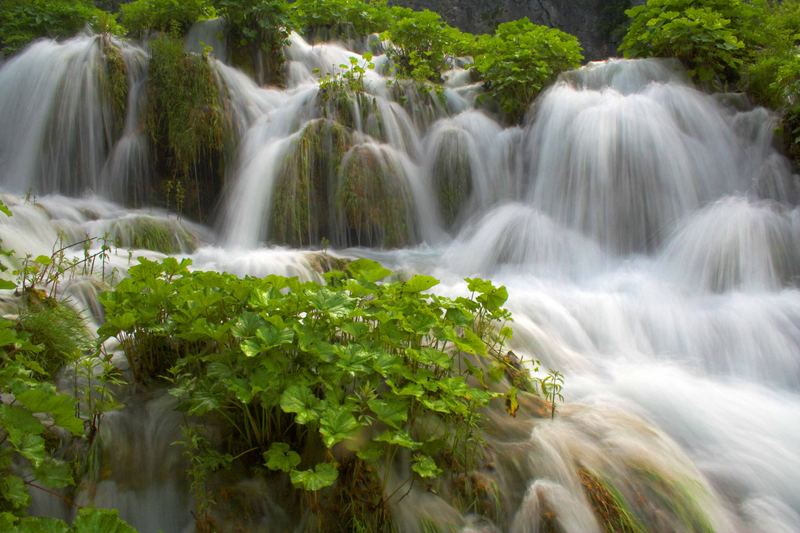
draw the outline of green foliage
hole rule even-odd
[[[0,513],[0,529],[8,533],[136,533],[136,530],[120,519],[118,511],[109,509],[81,508],[71,527],[61,520],[43,517],[27,517],[20,519],[8,513]]]
[[[800,0],[787,0],[771,6],[763,26],[763,32],[767,40],[767,45],[757,51],[755,59],[747,68],[745,75],[747,92],[758,102],[777,110],[783,114],[784,141],[789,154],[796,160],[800,159],[800,60],[798,56],[800,41]]]
[[[718,87],[737,80],[741,68],[752,56],[755,47],[763,42],[764,37],[759,31],[764,13],[763,4],[759,2],[749,3],[743,0],[648,0],[646,5],[637,6],[625,12],[631,19],[631,25],[620,47],[627,57],[676,57],[682,61],[692,77],[709,86]]]
[[[284,62],[283,47],[286,43],[291,25],[288,4],[283,0],[214,0],[219,12],[226,19],[228,40],[234,51],[234,56],[249,55],[249,60],[254,63],[261,57],[261,64],[256,66],[254,73],[264,72],[260,82],[283,83],[283,68]]]
[[[150,31],[186,33],[194,23],[201,19],[215,17],[216,13],[211,0],[136,0],[123,4],[120,8],[122,22],[132,35],[142,36]]]
[[[559,30],[531,23],[526,17],[517,21],[501,24],[493,36],[484,35],[477,38],[473,44],[474,68],[485,82],[488,97],[495,101],[506,118],[514,123],[520,121],[531,103],[545,85],[551,82],[563,71],[577,68],[583,59],[579,42],[575,37]]]
[[[320,88],[320,95],[324,102],[330,99],[334,93],[348,93],[348,97],[355,93],[361,93],[365,92],[364,77],[367,71],[375,68],[375,64],[372,61],[373,55],[370,53],[365,53],[361,61],[356,57],[352,55],[349,59],[349,64],[339,64],[340,71],[334,75],[328,74],[320,78],[319,84]]]
[[[164,187],[168,206],[174,197],[175,209],[180,212],[185,209],[201,220],[204,216],[206,207],[214,202],[203,198],[214,198],[221,187],[221,169],[223,165],[225,121],[218,87],[207,57],[184,52],[183,41],[173,36],[162,36],[149,42],[152,59],[149,71],[146,125],[156,149],[157,166],[167,181]]]
[[[394,6],[390,9],[389,26],[384,36],[392,41],[393,46],[386,52],[394,64],[397,77],[414,79],[420,81],[441,81],[441,72],[445,67],[445,57],[453,42],[453,29],[444,22],[439,14],[429,10],[417,11],[403,7]]]
[[[123,33],[122,28],[117,24],[113,15],[96,8],[90,0],[1,0],[0,5],[0,51],[6,54],[13,54],[35,39],[43,37],[63,38],[72,36],[87,26],[99,32]]]
[[[483,280],[468,280],[475,298],[445,298],[426,293],[439,282],[432,277],[418,275],[406,281],[384,282],[391,272],[374,262],[361,259],[350,264],[345,272],[329,272],[326,286],[275,276],[242,279],[228,274],[189,271],[189,262],[168,258],[161,264],[142,259],[115,290],[101,296],[108,322],[100,329],[101,338],[118,337],[134,367],[147,366],[136,362],[160,342],[171,356],[158,367],[169,367],[172,394],[181,400],[181,408],[193,417],[211,417],[223,423],[231,437],[209,462],[214,468],[226,462],[218,459],[237,457],[251,465],[257,463],[288,479],[295,487],[314,492],[333,485],[345,492],[356,483],[353,472],[369,473],[372,485],[382,485],[376,473],[408,453],[414,458],[406,475],[437,479],[445,469],[474,467],[480,456],[481,408],[498,395],[487,388],[493,374],[502,376],[504,365],[499,354],[510,330],[497,327],[511,318],[503,306],[508,292]]]
[[[331,37],[338,35],[353,36],[364,36],[387,29],[389,18],[389,12],[385,0],[297,0],[290,5],[294,27],[308,36],[317,35]]]

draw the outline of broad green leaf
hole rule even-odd
[[[379,281],[387,277],[391,274],[391,271],[385,268],[377,262],[363,258],[352,262],[347,266],[347,270],[352,274],[355,279],[372,283]]]
[[[430,456],[422,454],[416,454],[413,459],[412,470],[421,477],[426,479],[439,477],[444,472],[436,464],[434,460]]]
[[[13,282],[8,280],[2,279],[0,279],[0,290],[12,290],[16,288],[16,284]]]
[[[257,330],[256,335],[261,342],[264,350],[286,344],[292,343],[294,336],[293,330],[288,328],[280,329],[271,324],[267,324]]]
[[[292,471],[290,475],[291,481],[294,486],[302,488],[308,491],[316,491],[333,485],[338,477],[338,471],[335,465],[328,463],[320,463],[315,466],[313,470],[296,471]]]
[[[287,443],[277,442],[272,444],[268,450],[263,455],[267,467],[272,470],[276,470],[288,473],[300,464],[301,460],[299,454],[292,450]]]
[[[435,286],[440,282],[437,279],[430,276],[422,275],[416,275],[403,284],[403,291],[407,293],[417,293],[428,290]]]
[[[75,416],[75,399],[68,395],[57,393],[54,388],[49,390],[38,388],[40,389],[31,389],[17,395],[17,400],[27,408],[35,413],[45,413],[51,416],[57,425],[68,430],[74,435],[82,435],[84,430],[83,421]]]
[[[392,398],[387,400],[375,399],[369,401],[368,406],[378,418],[382,422],[398,430],[407,420],[409,405],[408,401],[398,398]]]
[[[305,425],[318,419],[319,415],[315,410],[320,401],[307,386],[301,385],[293,385],[285,390],[281,396],[280,405],[284,412],[296,414],[295,421],[299,424]]]
[[[65,488],[73,483],[72,471],[69,464],[52,458],[46,458],[41,464],[36,467],[35,472],[36,479],[40,484],[50,488]]]
[[[20,522],[13,533],[71,533],[73,530],[63,521],[55,518],[39,517],[25,517]]]
[[[88,508],[79,509],[78,515],[73,524],[74,533],[137,533],[135,529],[121,519],[117,510]]]
[[[26,486],[22,478],[4,471],[3,475],[0,479],[0,494],[4,500],[7,500],[14,509],[26,509],[30,503],[30,496]]]
[[[351,411],[345,406],[328,407],[321,413],[320,420],[320,433],[323,437],[323,441],[326,447],[331,448],[338,443],[348,438],[357,430],[361,427]]]
[[[382,433],[374,439],[378,442],[383,442],[389,444],[398,446],[412,450],[418,449],[422,444],[412,439],[408,432],[399,430],[394,431],[387,431]]]

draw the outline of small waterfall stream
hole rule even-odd
[[[394,269],[429,273],[441,279],[443,293],[463,294],[463,276],[482,275],[508,286],[514,322],[513,348],[565,373],[567,402],[553,422],[543,415],[514,420],[490,412],[498,502],[511,512],[506,529],[515,533],[539,532],[543,517],[554,517],[553,530],[580,533],[602,530],[583,489],[590,471],[618,490],[652,531],[791,532],[800,530],[800,226],[796,178],[773,144],[774,119],[765,109],[736,106],[693,88],[677,65],[664,60],[606,60],[566,74],[536,100],[522,127],[503,127],[475,106],[476,88],[462,69],[452,71],[443,90],[407,86],[369,70],[363,92],[344,103],[326,100],[317,77],[362,56],[335,44],[311,45],[294,33],[287,47],[288,89],[262,87],[220,59],[210,59],[233,129],[232,151],[221,206],[213,228],[202,227],[162,210],[123,207],[145,205],[153,175],[142,120],[148,52],[129,43],[115,42],[128,68],[127,110],[122,127],[115,126],[111,104],[102,96],[104,41],[88,35],[61,43],[39,41],[0,67],[0,183],[15,217],[0,222],[2,244],[31,254],[48,253],[60,236],[66,242],[108,234],[121,251],[110,259],[122,275],[130,259],[126,249],[156,257],[171,254],[192,257],[195,267],[256,275],[275,273],[319,280],[313,251],[329,240],[336,255],[374,257]],[[143,533],[192,531],[191,498],[183,481],[169,426],[176,416],[169,401],[156,395],[112,415],[104,437],[107,474],[83,500],[115,507]],[[464,532],[497,531],[474,516],[463,516],[438,497],[418,488],[392,510],[402,531],[414,531],[417,517],[448,518]],[[286,520],[279,510],[264,504],[259,531]],[[39,512],[54,505],[37,499]],[[704,523],[685,522],[702,514]]]

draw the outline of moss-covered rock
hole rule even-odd
[[[197,237],[189,231],[177,220],[168,220],[147,216],[138,216],[116,220],[109,229],[109,240],[125,248],[149,250],[167,254],[190,253],[197,249],[198,242]]]
[[[150,42],[151,57],[148,86],[148,105],[146,126],[153,143],[156,167],[161,178],[160,192],[166,206],[202,221],[207,219],[217,200],[224,184],[224,151],[226,131],[220,92],[207,57],[185,52],[182,40],[164,35]]]
[[[334,244],[341,246],[400,247],[410,244],[413,240],[412,218],[410,196],[400,170],[387,156],[382,146],[371,144],[361,144],[353,148],[344,158],[335,197],[338,221]]]
[[[113,43],[108,35],[102,35],[100,40],[105,61],[105,67],[100,76],[105,98],[111,108],[113,119],[114,135],[117,139],[124,129],[126,117],[129,87],[128,82],[128,70],[121,49]]]
[[[449,128],[439,133],[434,149],[431,175],[436,193],[440,212],[447,227],[452,227],[472,193],[473,187],[473,178],[470,152],[471,143],[467,133],[457,128]]]
[[[594,511],[596,517],[607,533],[645,533],[647,530],[632,511],[624,496],[613,486],[592,472],[586,469],[580,469],[579,476],[582,484]]]
[[[269,236],[272,241],[300,247],[320,244],[323,238],[330,238],[330,193],[344,155],[353,144],[352,133],[339,123],[326,119],[318,119],[309,123],[299,135],[283,164],[275,185],[269,223]]]

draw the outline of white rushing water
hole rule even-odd
[[[800,529],[800,210],[795,205],[797,181],[773,146],[774,117],[761,108],[735,107],[693,88],[675,64],[657,60],[609,60],[567,74],[537,99],[523,127],[504,127],[474,106],[476,88],[461,70],[452,71],[442,94],[393,83],[371,71],[365,81],[369,98],[351,100],[353,140],[339,166],[372,165],[397,193],[408,219],[401,249],[345,248],[339,254],[374,257],[393,268],[429,272],[443,280],[441,291],[461,294],[464,276],[481,275],[507,285],[514,318],[514,350],[565,373],[567,404],[554,421],[542,420],[520,437],[518,428],[494,436],[497,470],[514,511],[507,528],[517,533],[538,531],[542,516],[554,512],[562,532],[601,531],[576,474],[580,466],[602,473],[633,500],[638,472],[657,472],[685,488],[705,514],[710,529],[723,532],[792,532]],[[201,267],[255,275],[274,273],[316,278],[308,252],[271,246],[275,235],[270,219],[276,203],[290,200],[274,197],[287,157],[294,153],[308,124],[326,116],[314,71],[333,74],[355,54],[333,43],[312,46],[294,34],[287,49],[289,89],[261,88],[240,71],[212,59],[220,88],[228,96],[237,141],[215,233],[158,211],[135,211],[110,202],[109,198],[136,204],[151,175],[138,112],[146,68],[143,51],[123,43],[131,87],[126,125],[118,140],[109,133],[108,115],[91,74],[102,51],[98,40],[86,36],[61,44],[43,40],[0,67],[0,179],[15,216],[0,225],[4,245],[33,253],[48,252],[61,233],[74,240],[111,231],[125,248],[137,242],[119,225],[148,216],[193,237],[193,246],[179,239],[175,245]],[[164,443],[132,444],[111,437],[126,453],[123,460],[142,465],[147,481],[110,476],[97,488],[96,503],[115,506],[142,531],[192,529],[180,483],[168,484],[158,475],[177,466],[178,458],[161,471],[148,453]],[[379,240],[384,233],[359,234],[334,201],[343,178],[334,164],[318,216],[329,233],[309,235],[312,249],[322,236],[343,247]],[[446,517],[455,512],[429,493],[414,490],[394,511],[401,524],[412,524],[418,515]],[[170,404],[157,398],[113,417],[114,429],[128,417],[142,425],[159,425],[157,409],[170,410]],[[681,531],[687,526],[668,514],[656,513],[646,526],[654,531]],[[491,531],[468,517],[453,519],[467,531]],[[20,198],[31,188],[41,196],[34,201]],[[72,199],[52,192],[76,196],[87,191],[100,195]],[[115,263],[123,272],[127,255]]]

